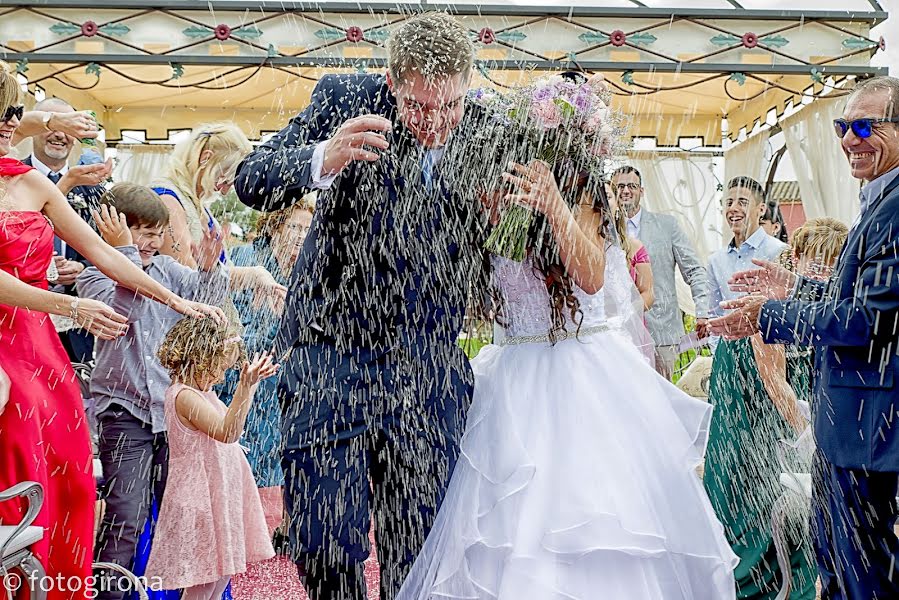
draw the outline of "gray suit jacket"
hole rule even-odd
[[[706,270],[697,257],[693,245],[674,216],[654,213],[642,209],[639,238],[649,254],[653,276],[655,301],[650,311],[646,313],[646,324],[656,344],[660,346],[676,344],[685,332],[676,294],[675,277],[675,265],[679,268],[684,279],[691,288],[698,316],[703,317],[707,316],[709,296]]]

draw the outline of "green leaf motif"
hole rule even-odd
[[[325,29],[320,29],[314,32],[314,35],[320,39],[330,41],[339,39],[347,37],[345,31],[334,28],[323,28]]]
[[[483,77],[488,78],[489,76],[489,70],[485,62],[481,61],[476,64],[476,67],[478,71]]]
[[[29,70],[28,63],[28,59],[22,59],[17,62],[16,67],[16,72],[19,74],[25,74]]]
[[[199,38],[206,37],[212,35],[212,32],[211,28],[205,27],[196,26],[192,26],[183,30],[183,34],[188,37],[193,38]]]
[[[271,58],[276,57],[280,54],[274,45],[275,44],[269,44],[267,50],[267,57]]]
[[[172,72],[171,79],[175,80],[179,79],[183,76],[184,68],[182,64],[176,63],[171,63]]]
[[[633,76],[634,74],[632,70],[628,70],[623,73],[621,77],[623,82],[628,85],[633,85],[634,81]]]
[[[250,39],[257,39],[262,36],[263,32],[254,26],[242,26],[232,31],[232,34],[237,37],[245,38]]]
[[[496,37],[497,39],[506,43],[516,43],[524,40],[528,37],[525,33],[518,31],[505,31],[497,34]]]
[[[650,33],[646,32],[642,32],[626,36],[627,41],[634,44],[641,45],[650,45],[654,43],[658,38]]]
[[[100,65],[94,62],[90,62],[85,69],[85,73],[89,75],[96,75],[99,79],[101,71]]]
[[[824,83],[824,78],[822,72],[816,68],[811,68],[810,75],[812,80],[818,83]]]
[[[52,33],[59,35],[70,35],[81,31],[81,27],[73,24],[65,23],[57,23],[49,28]]]
[[[363,74],[367,73],[368,69],[368,62],[367,60],[363,60],[358,63],[357,62],[356,69],[357,73],[362,74]]]
[[[741,38],[738,36],[731,34],[720,34],[711,38],[710,41],[713,44],[717,46],[727,46],[735,44],[740,42]]]
[[[760,42],[767,46],[775,48],[782,48],[790,43],[788,39],[782,36],[778,35],[774,35],[772,36],[766,36],[761,38]]]
[[[119,23],[113,23],[111,24],[107,24],[100,27],[99,31],[107,35],[114,36],[123,36],[128,34],[131,30],[129,26]]]
[[[877,43],[863,38],[854,37],[842,40],[842,46],[849,50],[860,50],[866,48],[877,46]]]
[[[603,43],[609,40],[608,36],[599,32],[586,32],[578,36],[578,39],[585,43],[592,44]]]
[[[375,30],[367,31],[369,30],[364,31],[364,39],[368,41],[375,42],[385,42],[389,38],[390,32],[385,28],[380,28]]]
[[[737,82],[741,86],[745,85],[746,79],[746,74],[739,72],[735,72],[728,78]]]

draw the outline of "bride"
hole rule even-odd
[[[658,375],[640,351],[651,348],[638,308],[640,301],[609,220],[601,180],[589,171],[566,178],[541,161],[527,165],[513,164],[503,176],[512,193],[505,198],[541,213],[545,226],[530,242],[524,263],[491,256],[492,276],[501,305],[498,320],[506,336],[500,344],[485,347],[473,362],[475,386],[459,461],[435,523],[397,598],[401,600],[450,599],[716,600],[735,597],[732,569],[737,563],[695,470],[703,457],[712,409],[708,404],[687,396]]]

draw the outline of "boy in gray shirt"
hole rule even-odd
[[[163,304],[148,300],[117,284],[92,266],[81,273],[76,282],[78,296],[104,301],[117,312],[129,317],[129,329],[120,339],[96,342],[96,366],[92,373],[90,392],[95,402],[99,433],[99,452],[106,483],[102,494],[107,504],[98,534],[96,555],[98,561],[116,563],[133,570],[137,542],[148,518],[154,497],[159,504],[165,487],[168,449],[163,411],[165,392],[172,382],[157,358],[157,350],[168,331],[183,316]],[[167,209],[155,192],[144,186],[122,183],[109,189],[101,200],[100,212],[95,219],[103,239],[143,268],[150,277],[186,299],[195,300],[200,293],[209,304],[221,304],[227,296],[229,285],[227,270],[218,263],[223,244],[208,233],[197,249],[199,271],[183,266],[170,257],[157,254],[170,218]],[[101,577],[98,598],[121,600],[127,590],[113,590]]]

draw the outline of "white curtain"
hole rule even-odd
[[[851,176],[847,162],[833,128],[832,120],[841,116],[844,99],[833,98],[824,100],[817,100],[783,121],[782,126],[788,152],[792,161],[799,186],[805,215],[808,219],[829,216],[839,219],[848,225],[852,223],[858,211],[859,181]]]
[[[149,185],[159,180],[163,174],[173,147],[169,145],[144,144],[134,145],[119,144],[116,149],[116,156],[113,177],[114,181],[133,183],[143,185]]]
[[[718,204],[717,182],[714,176],[714,164],[711,156],[702,154],[634,151],[630,153],[631,164],[641,172],[645,194],[643,202],[649,211],[675,216],[693,244],[700,262],[705,264],[710,253],[717,249],[720,237],[715,226],[720,212]],[[677,271],[676,282],[679,306],[686,313],[695,315],[695,308],[690,288]]]

